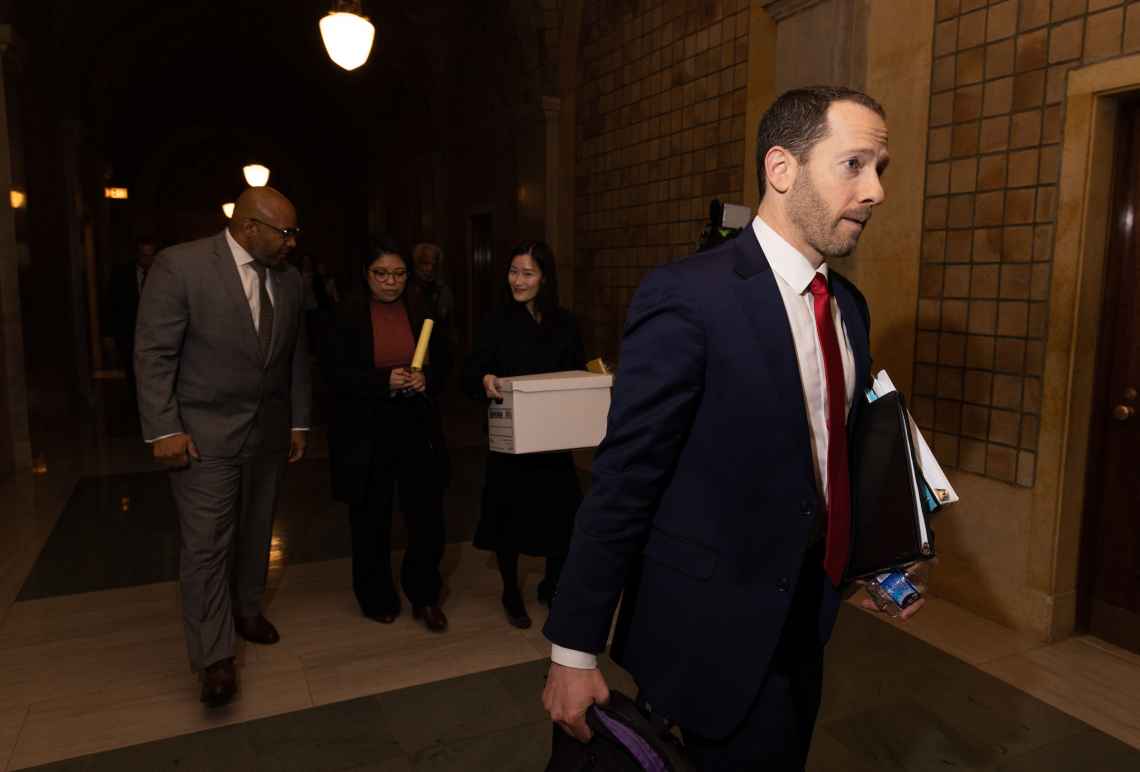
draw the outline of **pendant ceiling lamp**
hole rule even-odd
[[[233,202],[227,202],[222,205],[222,209],[224,214],[227,219],[232,219],[234,209],[235,205]]]
[[[259,164],[250,164],[243,167],[243,173],[247,184],[251,187],[259,187],[267,185],[270,174],[269,168]]]
[[[375,29],[373,25],[364,14],[360,0],[334,0],[332,9],[319,23],[320,32],[327,52],[332,61],[344,69],[351,71],[361,66],[367,61],[374,41]]]

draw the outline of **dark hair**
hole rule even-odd
[[[542,272],[542,279],[535,301],[535,308],[544,327],[552,324],[558,316],[558,286],[556,260],[552,249],[546,242],[538,240],[529,240],[516,245],[508,254],[508,268],[515,257],[522,255],[529,255]],[[505,300],[509,308],[515,303],[509,285],[505,289]]]
[[[382,234],[372,239],[369,249],[363,253],[360,275],[366,289],[368,288],[367,272],[375,261],[385,255],[391,255],[401,260],[406,271],[411,272],[411,268],[409,264],[409,259],[401,244],[394,238],[386,234]],[[405,289],[404,297],[407,294]]]
[[[827,111],[834,102],[849,101],[870,109],[885,120],[885,110],[876,100],[864,93],[844,87],[816,86],[787,91],[779,96],[762,117],[757,130],[756,166],[759,189],[759,200],[763,200],[766,190],[765,158],[770,149],[778,146],[786,149],[799,161],[804,161],[814,146],[828,135]]]

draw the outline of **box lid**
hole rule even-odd
[[[500,379],[501,389],[505,391],[517,391],[523,393],[530,393],[609,388],[612,386],[613,376],[606,374],[596,374],[585,371],[567,371],[563,372],[546,373]]]

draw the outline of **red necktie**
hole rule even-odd
[[[835,586],[840,584],[847,561],[850,547],[850,501],[846,419],[846,386],[838,338],[831,310],[830,295],[826,280],[817,272],[810,285],[814,303],[814,315],[823,358],[826,384],[828,441],[827,450],[827,525],[824,568]]]

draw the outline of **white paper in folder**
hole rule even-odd
[[[919,468],[922,475],[937,501],[940,507],[957,502],[959,498],[918,427],[908,409],[907,413]],[[883,396],[897,390],[886,371],[882,369],[875,377],[871,390],[878,396]]]

